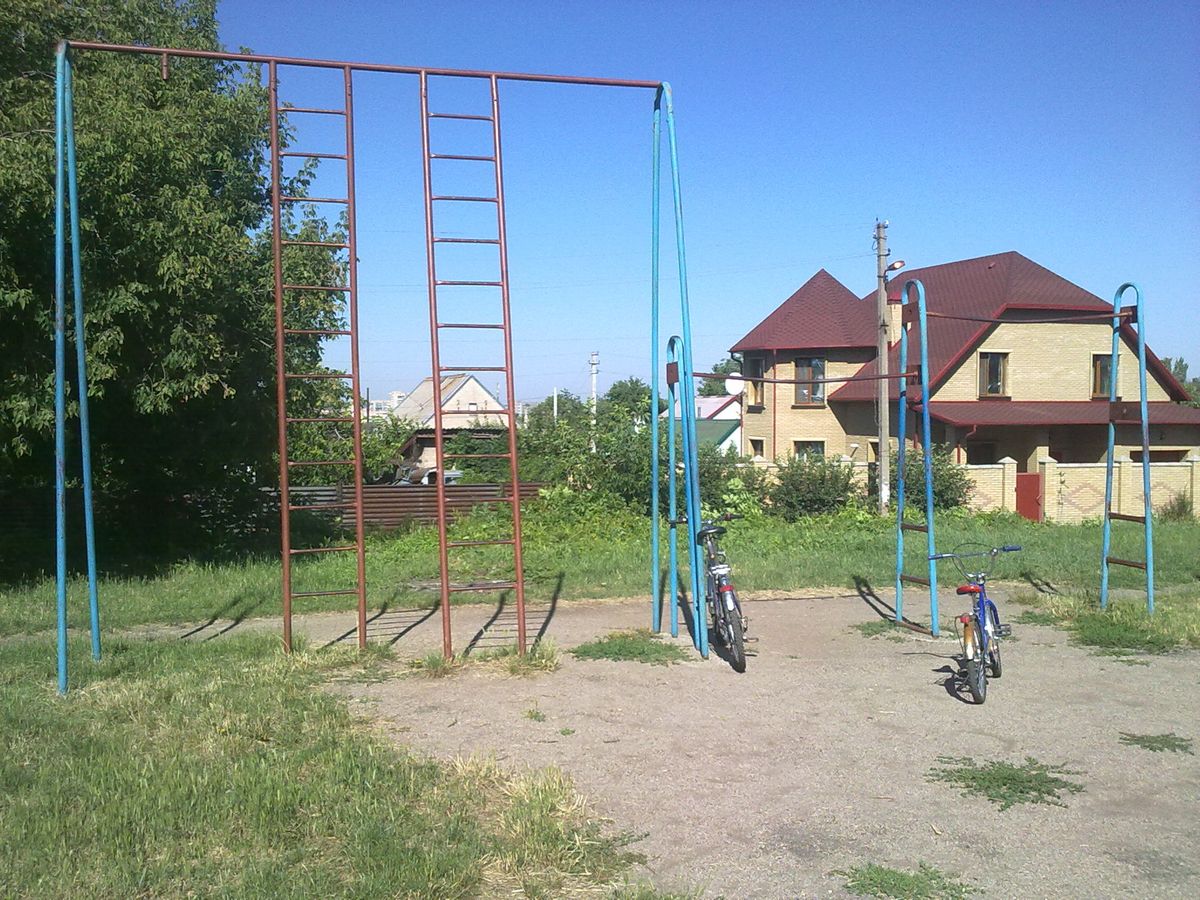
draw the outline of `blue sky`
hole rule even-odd
[[[696,363],[704,369],[822,266],[861,296],[876,284],[871,238],[875,217],[889,219],[892,254],[914,267],[1014,249],[1106,299],[1123,280],[1136,280],[1146,292],[1149,341],[1161,356],[1182,356],[1200,371],[1200,322],[1192,284],[1200,267],[1200,66],[1200,7],[1187,3],[1048,3],[586,2],[431,2],[224,0],[220,9],[221,36],[229,49],[421,66],[669,80],[676,94]],[[517,397],[535,401],[556,387],[586,394],[589,351],[601,352],[600,389],[625,376],[649,377],[650,92],[510,83],[501,85]],[[362,370],[373,395],[410,388],[429,371],[418,94],[415,76],[363,76],[355,80]],[[341,105],[338,75],[283,72],[282,98],[298,105]],[[483,112],[489,103],[484,82],[431,83],[432,105],[446,112]],[[486,133],[449,122],[433,139],[440,152],[478,152]],[[464,253],[442,277],[484,277],[490,261]],[[486,171],[464,164],[435,188],[466,192]],[[300,149],[336,147],[339,135],[305,124]],[[494,347],[444,344],[449,363],[477,361]],[[468,236],[481,224],[446,214],[437,224],[444,234]],[[665,283],[673,288],[673,256],[663,256]],[[331,192],[342,177],[326,170]]]

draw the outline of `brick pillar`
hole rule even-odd
[[[1188,481],[1189,485],[1189,495],[1191,502],[1194,516],[1200,517],[1200,496],[1198,496],[1198,490],[1200,490],[1200,456],[1192,454],[1186,461],[1190,464],[1190,468]]]
[[[1112,512],[1131,514],[1141,514],[1142,510],[1141,505],[1134,509],[1135,501],[1134,465],[1130,457],[1126,456],[1115,460],[1115,465]]]
[[[1043,516],[1045,520],[1059,519],[1062,515],[1062,499],[1059,481],[1057,461],[1047,455],[1037,461],[1042,480],[1043,498]]]
[[[1003,467],[1001,491],[1001,510],[1016,511],[1016,485],[1017,461],[1011,457],[1005,457],[998,461]]]

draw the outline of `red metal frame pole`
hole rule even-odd
[[[521,527],[521,499],[516,434],[516,406],[513,367],[509,288],[500,124],[500,115],[497,76],[493,75],[490,80],[492,107],[499,252],[506,387],[506,407],[508,411],[508,435],[512,498],[513,539],[518,638],[518,651],[522,656],[526,651],[526,626]]]
[[[359,371],[359,346],[358,341],[356,217],[352,79],[352,67],[344,67],[347,197],[346,203],[347,217],[349,315],[348,329],[350,333],[354,468],[355,521],[358,605],[357,636],[359,649],[366,647],[366,589],[364,517],[361,390]]]
[[[447,545],[447,511],[443,461],[444,457],[440,351],[436,301],[437,293],[433,220],[433,199],[431,166],[427,74],[422,70],[419,74],[422,129],[425,216],[426,222],[427,264],[435,432],[436,488],[439,540],[439,562],[441,578],[440,597],[442,618],[443,652],[446,657],[453,656],[450,613],[450,578]]]
[[[281,558],[283,602],[283,643],[285,651],[290,653],[292,649],[292,601],[287,418],[286,407],[287,396],[285,354],[285,321],[284,323],[280,183],[281,179],[277,67],[275,61],[268,61],[268,72],[270,127],[273,284],[275,307],[275,324],[277,416],[279,467],[279,496],[281,523]]]

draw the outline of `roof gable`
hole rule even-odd
[[[860,301],[851,291],[825,270],[821,269],[765,319],[732,347],[731,352],[762,350],[788,350],[874,346],[876,337],[875,307],[873,303]]]

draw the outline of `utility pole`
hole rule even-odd
[[[592,436],[591,447],[593,454],[595,451],[595,433],[597,413],[597,380],[599,360],[599,355],[598,351],[592,351],[590,355],[589,362],[591,377],[591,397],[590,401],[591,415],[591,426]]]
[[[557,425],[558,419],[558,389],[556,385],[553,390],[553,402],[552,406],[553,412],[553,421],[555,425]]]
[[[886,231],[889,222],[877,219],[875,225],[875,238],[878,280],[877,295],[877,313],[878,317],[877,346],[878,374],[883,377],[889,374],[888,352],[889,342],[889,315],[887,297],[887,259],[888,255]],[[887,515],[890,500],[890,440],[889,379],[881,377],[877,384],[878,449],[876,464],[880,515]]]

